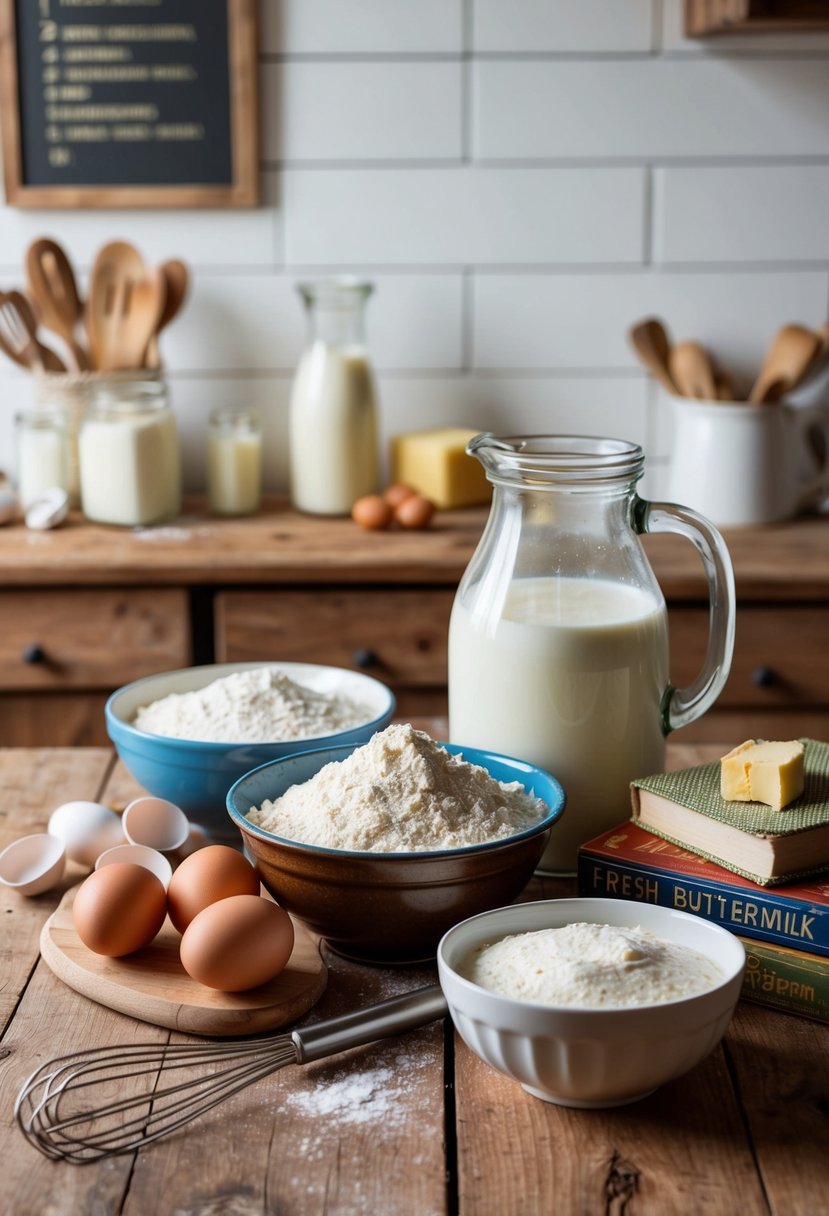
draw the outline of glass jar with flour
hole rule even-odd
[[[712,704],[727,680],[733,649],[735,619],[733,571],[723,539],[707,519],[679,505],[646,502],[635,493],[645,465],[642,449],[628,441],[572,436],[529,436],[504,438],[482,433],[466,449],[480,460],[493,487],[492,509],[481,541],[458,587],[449,627],[449,736],[453,742],[517,756],[552,772],[564,787],[568,803],[541,861],[543,872],[573,873],[579,845],[630,816],[630,781],[663,768],[665,735],[697,718]],[[638,536],[655,532],[674,532],[691,540],[700,552],[707,574],[711,609],[709,646],[703,671],[689,687],[677,689],[669,683],[667,613],[664,599]]]
[[[162,380],[149,376],[145,378],[101,380],[91,384],[89,400],[81,426],[78,443],[81,501],[83,513],[92,521],[123,526],[145,526],[170,520],[179,513],[181,497],[181,474],[177,428],[166,385]]]
[[[293,506],[304,512],[326,515],[349,514],[355,500],[378,490],[379,470],[376,391],[364,334],[364,306],[373,289],[371,283],[345,279],[298,285],[308,316],[309,334],[292,387],[289,424],[290,483]]]

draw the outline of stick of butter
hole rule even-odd
[[[721,796],[727,801],[754,801],[766,804],[775,810],[780,810],[800,795],[804,787],[804,746],[797,741],[777,742],[759,742],[749,739],[721,758]]]
[[[487,503],[491,495],[491,489],[481,464],[473,457],[466,454],[466,444],[478,431],[454,427],[446,427],[400,435],[391,438],[391,460],[393,480],[408,485],[443,509]]]

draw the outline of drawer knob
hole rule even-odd
[[[40,664],[46,662],[46,654],[42,646],[38,643],[30,643],[24,649],[21,656],[24,663],[29,664]]]
[[[380,661],[376,653],[371,648],[359,648],[352,654],[352,660],[355,666],[364,669],[379,666]]]
[[[773,668],[765,665],[761,665],[752,670],[751,679],[754,685],[761,688],[769,687],[779,682],[777,674]]]

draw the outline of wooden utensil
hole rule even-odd
[[[294,921],[295,945],[287,966],[275,979],[250,991],[230,994],[204,987],[186,973],[180,961],[180,936],[167,919],[153,943],[121,960],[95,954],[82,943],[74,926],[71,909],[78,887],[69,889],[41,931],[40,945],[43,959],[54,973],[70,987],[97,1002],[141,1020],[185,1032],[209,1035],[247,1035],[279,1027],[306,1012],[322,994],[327,981],[327,967],[320,955],[318,942],[300,922]]]
[[[112,242],[100,251],[93,266],[86,320],[93,365],[100,370],[123,370],[143,367],[149,341],[157,330],[166,299],[166,283],[160,269],[146,266],[137,250],[127,242]]]
[[[56,352],[37,339],[37,319],[28,300],[20,291],[0,292],[0,347],[9,357],[22,366],[40,371],[65,372],[67,367]]]
[[[158,367],[160,362],[157,339],[159,334],[173,320],[180,310],[187,295],[189,284],[189,271],[187,265],[179,259],[169,259],[161,264],[160,268],[166,284],[166,298],[156,333],[149,342],[146,357],[146,366],[153,368]]]
[[[717,399],[716,376],[710,357],[704,347],[697,341],[687,341],[678,344],[671,349],[669,356],[669,369],[671,378],[682,396],[709,401]]]
[[[822,349],[823,343],[819,334],[800,325],[788,324],[779,329],[768,350],[757,378],[749,393],[748,400],[754,404],[778,400],[801,380],[808,366]]]
[[[68,347],[75,370],[87,370],[90,365],[89,354],[76,338],[76,329],[83,316],[83,310],[73,269],[63,248],[54,240],[43,238],[33,242],[27,253],[26,264],[29,290],[38,308],[44,324],[62,338]]]
[[[669,368],[669,360],[671,343],[664,325],[656,318],[649,318],[632,327],[629,333],[629,339],[640,360],[667,392],[673,395],[677,395],[677,387],[673,380]]]

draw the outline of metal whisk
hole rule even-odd
[[[447,1015],[448,1010],[440,986],[428,986],[367,1008],[284,1034],[245,1040],[182,1044],[148,1043],[90,1049],[57,1059],[40,1067],[23,1085],[15,1106],[15,1118],[25,1137],[46,1156],[81,1164],[135,1151],[181,1128],[252,1083],[289,1064],[304,1064],[411,1030]],[[106,1085],[117,1085],[124,1095],[96,1106],[96,1093]],[[165,1074],[207,1065],[207,1071],[168,1084]]]

